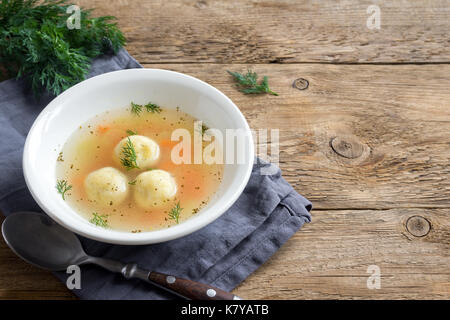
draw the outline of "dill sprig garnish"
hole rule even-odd
[[[139,116],[142,111],[143,107],[142,105],[136,104],[132,102],[131,103],[131,112]]]
[[[248,69],[247,74],[243,74],[236,72],[226,71],[233,77],[236,82],[236,87],[237,85],[238,90],[246,94],[257,94],[266,93],[278,96],[278,94],[270,90],[268,83],[268,77],[264,76],[262,81],[258,84],[258,77],[257,73],[249,70]]]
[[[91,223],[101,227],[106,228],[108,227],[107,215],[101,215],[96,212],[93,212],[93,217],[88,221]]]
[[[205,134],[207,130],[209,130],[208,126],[207,126],[204,124],[202,124],[201,131],[203,136]]]
[[[130,129],[127,129],[126,132],[129,136],[136,135],[137,135],[137,131],[134,131]]]
[[[162,110],[157,104],[151,103],[150,102],[144,105],[141,105],[131,102],[131,112],[139,116],[143,110],[145,108],[147,112],[156,113],[160,113]]]
[[[123,166],[128,170],[134,169],[135,168],[139,169],[139,167],[137,164],[137,158],[135,149],[133,144],[130,138],[128,137],[127,136],[127,141],[125,145],[124,145],[122,149],[122,154],[124,156],[120,159]]]
[[[44,88],[51,93],[57,95],[77,83],[85,79],[90,69],[92,58],[107,53],[116,53],[125,43],[125,38],[114,22],[115,18],[111,16],[92,17],[92,10],[80,9],[80,28],[69,29],[66,23],[72,13],[67,13],[67,9],[71,4],[64,0],[2,0],[0,4],[0,64],[4,66],[10,76],[25,78],[30,81],[33,92],[38,97]]]
[[[57,180],[56,188],[59,194],[60,193],[62,195],[62,199],[65,200],[65,193],[73,188],[71,184],[70,186],[66,180]]]
[[[208,126],[202,123],[202,125],[201,126],[197,124],[196,124],[194,128],[195,132],[197,132],[201,134],[202,136],[206,134],[208,135],[207,131],[210,129]]]
[[[179,222],[179,218],[180,214],[183,209],[183,208],[180,207],[180,203],[178,200],[178,202],[170,211],[168,215],[169,215],[169,219],[175,220],[178,225]]]
[[[135,185],[137,181],[138,180],[134,180],[127,183],[130,185]]]
[[[161,108],[157,105],[152,103],[147,103],[144,107],[146,108],[147,112],[155,113],[159,113],[161,112]]]

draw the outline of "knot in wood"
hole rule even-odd
[[[349,136],[344,137],[336,137],[331,140],[331,148],[339,155],[346,158],[350,159],[354,159],[359,157],[363,154],[364,150],[364,145],[355,137]]]
[[[419,216],[411,216],[406,222],[406,229],[407,229],[409,233],[416,237],[422,237],[428,234],[431,228],[431,224],[430,223],[426,218]]]
[[[199,1],[195,4],[195,8],[196,7],[200,9],[203,9],[207,7],[207,2],[203,0]]]
[[[304,90],[308,88],[309,86],[309,81],[303,78],[299,78],[293,81],[293,87],[299,90]]]

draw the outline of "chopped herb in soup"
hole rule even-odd
[[[171,158],[172,148],[180,142],[171,140],[172,132],[176,129],[187,129],[193,137],[195,118],[178,109],[166,109],[152,103],[141,105],[132,102],[130,107],[107,112],[97,116],[87,123],[81,125],[78,129],[67,141],[58,155],[56,190],[70,206],[91,223],[99,227],[135,233],[156,230],[169,227],[188,219],[199,212],[215,194],[221,182],[224,165],[215,163],[211,164],[175,164]]]

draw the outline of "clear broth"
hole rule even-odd
[[[174,164],[170,157],[172,147],[179,142],[171,142],[171,132],[178,128],[184,128],[194,135],[194,123],[197,119],[177,109],[164,109],[159,113],[143,112],[138,116],[125,109],[110,111],[97,116],[89,122],[82,125],[68,140],[63,147],[57,162],[57,176],[59,180],[65,179],[73,187],[66,195],[66,201],[82,216],[88,220],[92,219],[94,212],[106,216],[108,227],[115,230],[130,232],[146,232],[166,228],[176,224],[175,220],[169,218],[169,210],[175,206],[178,200],[182,209],[179,219],[179,223],[195,215],[213,196],[219,187],[223,173],[223,164]],[[152,168],[165,170],[175,178],[177,185],[177,193],[175,198],[162,207],[147,209],[140,208],[135,202],[133,196],[133,185],[128,184],[129,190],[127,199],[120,204],[105,208],[88,200],[84,188],[84,181],[89,173],[104,167],[113,167],[125,174],[130,182],[135,180],[136,176],[146,170],[134,169],[128,171],[113,160],[113,150],[120,140],[128,136],[127,130],[134,130],[137,134],[149,137],[160,145],[160,157],[158,163]]]

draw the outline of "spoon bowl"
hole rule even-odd
[[[2,224],[2,234],[8,246],[21,258],[31,264],[44,269],[55,271],[67,270],[70,265],[94,264],[112,272],[120,273],[127,279],[136,278],[147,282],[181,297],[189,299],[228,300],[240,298],[230,293],[215,287],[194,281],[143,269],[132,263],[126,264],[115,260],[98,257],[90,256],[85,253],[79,240],[75,234],[59,225],[43,214],[32,212],[19,212],[9,215]]]
[[[32,212],[17,212],[7,217],[2,224],[2,234],[8,246],[20,257],[29,263],[44,269],[55,271],[67,270],[68,265],[81,264],[87,257],[78,238],[73,233],[59,225],[43,214]]]

